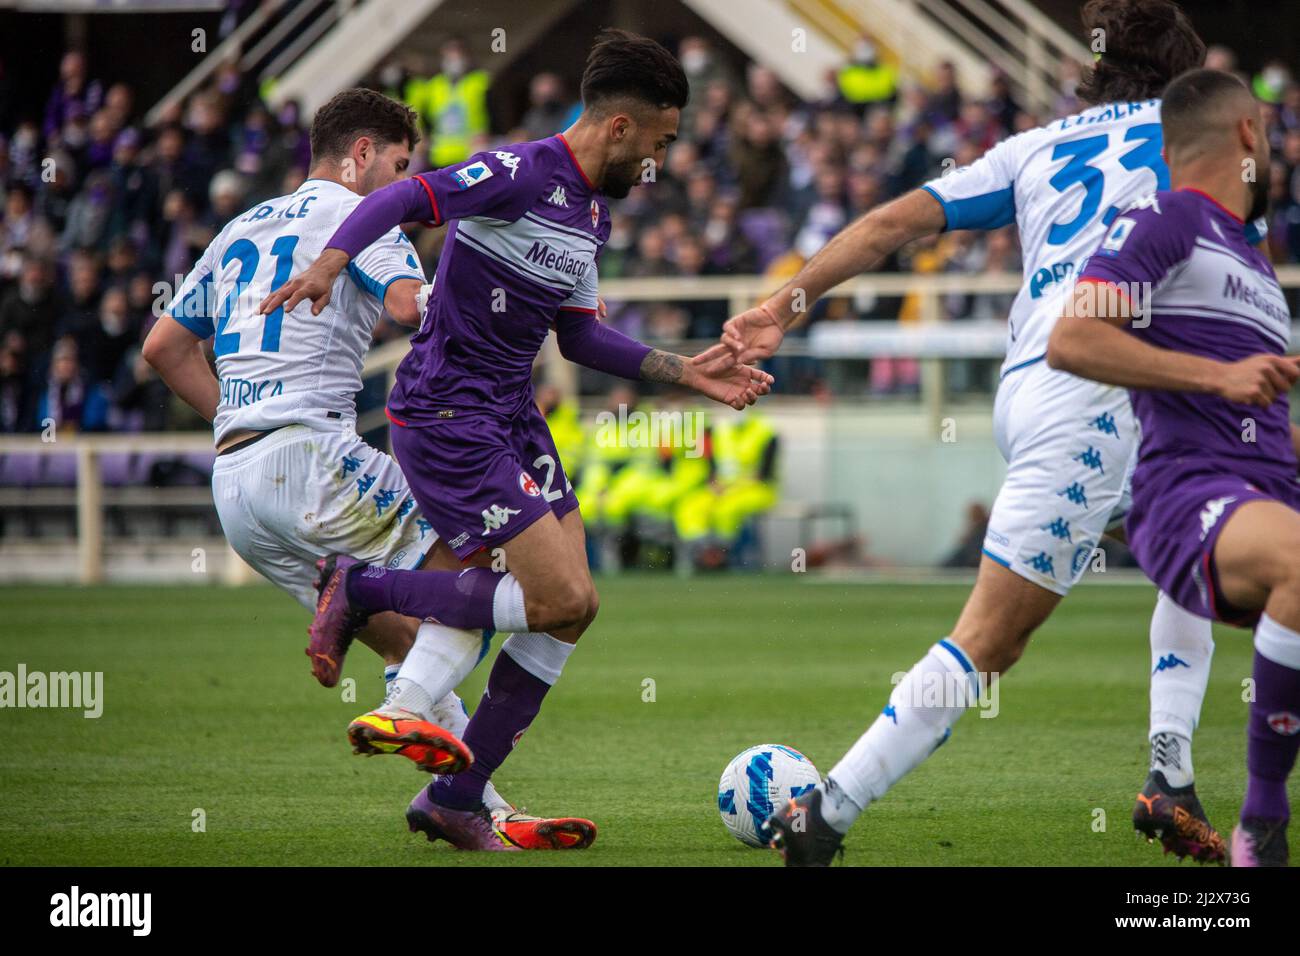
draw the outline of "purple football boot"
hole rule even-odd
[[[354,634],[364,626],[370,614],[350,605],[346,586],[348,570],[362,563],[346,555],[332,554],[317,562],[319,573],[316,583],[318,598],[315,616],[308,630],[310,642],[306,652],[311,661],[313,675],[324,687],[334,687],[339,681],[344,660]]]
[[[408,827],[413,832],[423,832],[431,842],[442,838],[461,850],[500,851],[517,851],[521,849],[506,842],[494,825],[490,811],[485,806],[469,811],[452,809],[435,803],[430,797],[427,786],[422,788],[412,800],[406,812]]]

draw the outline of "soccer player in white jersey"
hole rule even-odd
[[[333,552],[344,551],[386,568],[418,569],[437,540],[394,459],[357,437],[355,397],[375,324],[384,310],[401,325],[419,326],[417,295],[426,279],[412,245],[396,227],[361,252],[336,284],[331,305],[318,316],[306,308],[261,315],[260,301],[315,259],[335,230],[365,195],[404,177],[418,135],[413,110],[373,91],[352,88],[336,95],[315,114],[311,130],[312,170],[298,191],[259,204],[230,222],[204,252],[144,344],[144,356],[178,395],[213,423],[218,454],[213,476],[213,497],[227,539],[245,561],[308,608],[316,608],[315,562]],[[429,772],[452,773],[465,769],[473,758],[459,737],[469,718],[454,691],[434,703],[427,713],[359,718],[348,731],[355,748],[364,753],[401,753]],[[463,646],[465,634],[441,643],[442,625],[390,613],[372,616],[357,637],[385,657],[387,683],[414,644],[418,628],[424,655],[444,653],[447,645]],[[492,789],[485,794],[495,825],[520,847],[572,847],[587,843],[595,831],[587,820],[550,821],[518,813]],[[337,647],[308,647],[314,675],[327,688],[338,683],[343,661]],[[215,376],[203,348],[209,338],[216,360]]]
[[[1139,436],[1127,393],[1050,369],[1043,360],[1051,327],[1078,263],[1095,248],[1119,210],[1169,182],[1162,157],[1158,95],[1173,76],[1202,64],[1205,47],[1180,9],[1168,0],[1092,0],[1082,11],[1086,30],[1104,30],[1108,46],[1078,90],[1091,109],[1007,139],[978,160],[868,213],[838,235],[785,286],[762,305],[728,320],[721,343],[696,359],[707,367],[730,360],[748,363],[772,355],[805,308],[834,286],[876,265],[909,241],[953,229],[996,229],[1016,222],[1023,247],[1025,282],[1009,315],[1009,346],[995,405],[995,437],[1009,467],[991,515],[977,582],[953,630],[929,650],[894,689],[883,712],[820,786],[778,811],[771,823],[788,865],[826,865],[840,848],[843,836],[860,813],[947,739],[956,720],[996,676],[1015,664],[1031,635],[1081,577],[1102,534],[1120,523]],[[1161,598],[1152,621],[1151,769],[1134,824],[1174,852],[1204,860],[1223,859],[1223,841],[1208,823],[1193,790],[1189,743],[1205,690],[1212,647],[1210,623]],[[933,705],[927,686],[951,688],[940,706]],[[807,815],[806,827],[791,822]]]

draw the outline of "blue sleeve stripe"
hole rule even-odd
[[[946,219],[946,230],[974,229],[987,230],[998,229],[1015,221],[1015,203],[1014,190],[1011,186],[992,192],[966,198],[947,200],[933,188],[927,185],[922,187],[941,203]]]
[[[396,275],[389,279],[382,287],[382,294],[378,297],[381,304],[386,300],[386,296],[389,288],[394,282],[409,279],[414,280],[422,284],[425,282],[424,278],[416,275]]]
[[[374,279],[368,275],[354,263],[349,263],[346,269],[348,275],[360,289],[368,293],[374,297],[382,304],[386,286],[382,286]]]
[[[182,298],[174,303],[169,313],[176,322],[201,339],[207,339],[215,334],[212,318],[208,311],[212,274],[208,273]]]

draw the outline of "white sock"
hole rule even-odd
[[[830,772],[827,781],[819,786],[823,794],[822,811],[829,825],[844,833],[861,812],[934,751],[949,735],[951,727],[966,709],[979,701],[979,678],[965,653],[947,638],[937,644],[896,685],[883,712]]]
[[[1194,783],[1191,739],[1196,728],[1207,687],[1214,647],[1211,622],[1186,611],[1161,591],[1158,597],[1150,628],[1151,659],[1149,739],[1151,743],[1151,770],[1162,772],[1171,786],[1182,787]]]
[[[524,595],[521,585],[511,573],[505,573],[496,587],[493,598],[493,613],[495,630],[504,633],[528,631],[528,626],[526,620]]]
[[[420,625],[415,641],[402,664],[387,703],[388,709],[403,709],[429,719],[435,708],[472,671],[487,649],[488,637],[480,630],[457,629],[427,621]]]
[[[432,712],[424,718],[450,731],[458,737],[463,738],[469,719],[463,700],[452,691],[436,704]],[[489,780],[484,789],[483,802],[490,811],[501,809],[511,810],[515,809],[497,791]]]
[[[384,678],[385,694],[380,709],[385,708],[388,704],[394,689],[394,682],[401,668],[401,664],[387,664],[384,669]]]
[[[549,685],[554,685],[558,679],[566,662],[576,645],[561,641],[548,634],[539,632],[513,633],[502,645],[502,652],[507,653],[524,669]]]
[[[1300,670],[1300,634],[1264,613],[1257,624],[1254,637],[1254,647],[1261,655],[1276,664],[1295,670]]]

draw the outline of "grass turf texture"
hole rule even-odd
[[[314,683],[304,654],[306,612],[272,588],[136,587],[0,589],[0,671],[104,671],[104,713],[96,720],[71,710],[0,710],[0,861],[7,865],[641,865],[776,866],[777,854],[743,847],[724,830],[715,806],[718,777],[729,758],[756,742],[799,747],[825,773],[882,708],[893,672],[907,669],[953,622],[968,589],[958,585],[836,584],[789,575],[712,577],[635,576],[601,580],[602,610],[530,732],[494,779],[507,798],[536,812],[586,815],[601,828],[594,848],[575,853],[465,854],[407,832],[402,811],[425,777],[403,758],[353,756],[344,737],[346,722],[379,701],[383,668],[369,649],[355,645],[344,672],[357,683],[354,703]],[[1025,659],[1004,680],[995,720],[966,714],[945,746],[863,817],[847,839],[847,863],[879,865],[1173,865],[1134,835],[1128,819],[1146,768],[1149,587],[1091,584],[1078,588],[1031,644]],[[1242,680],[1250,675],[1251,648],[1247,632],[1218,629],[1215,665],[1195,749],[1198,789],[1211,818],[1227,834],[1242,800],[1245,743]],[[490,659],[460,689],[471,706],[477,701]],[[206,813],[206,833],[191,829],[196,807]]]

